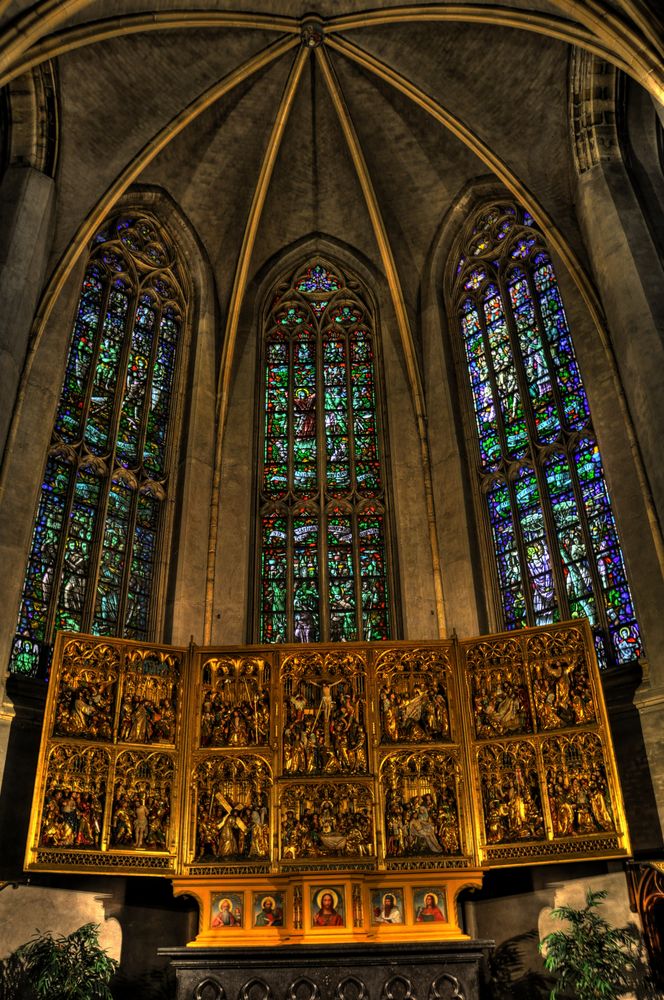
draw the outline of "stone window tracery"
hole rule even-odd
[[[544,240],[528,213],[512,204],[496,203],[476,213],[464,230],[455,263],[452,297],[460,334],[477,435],[476,464],[479,488],[491,535],[503,626],[508,629],[585,616],[591,621],[600,665],[624,664],[642,655],[641,638],[588,404],[555,274]]]
[[[56,629],[145,640],[151,637],[164,510],[169,491],[169,431],[173,414],[173,393],[186,301],[183,278],[173,245],[150,215],[121,215],[104,224],[92,241],[68,352],[65,374],[40,494],[10,665],[12,672],[34,675],[43,665]]]
[[[266,310],[263,343],[262,424],[259,478],[257,633],[259,642],[371,641],[391,637],[393,625],[385,499],[386,494],[378,397],[376,343],[372,309],[358,283],[324,261],[315,258],[276,287]]]

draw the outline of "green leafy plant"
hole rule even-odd
[[[569,931],[553,931],[539,943],[546,969],[558,975],[558,980],[550,995],[550,1000],[556,1000],[564,990],[580,1000],[616,1000],[635,989],[639,949],[637,939],[632,927],[614,928],[597,911],[607,892],[588,890],[585,908],[562,906],[551,911],[552,917],[569,922]]]
[[[531,930],[512,937],[501,943],[489,956],[490,1000],[547,1000],[555,981],[555,977],[544,974],[536,969],[530,969],[524,959],[524,949],[538,939],[537,930]]]
[[[119,965],[98,944],[98,925],[89,923],[68,935],[54,937],[49,933],[42,934],[38,932],[36,936],[0,962],[0,1000],[113,1000],[108,983]]]

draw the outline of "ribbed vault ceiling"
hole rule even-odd
[[[583,260],[583,246],[574,221],[567,81],[571,39],[594,50],[615,49],[615,62],[623,65],[630,44],[643,66],[657,58],[656,17],[644,18],[641,0],[575,3],[570,0],[422,5],[386,0],[373,6],[359,0],[239,0],[224,4],[165,1],[148,5],[142,0],[41,0],[37,3],[0,0],[6,28],[0,64],[9,73],[56,52],[60,111],[57,224],[52,263],[55,275],[68,246],[70,267],[101,212],[133,181],[157,185],[167,191],[189,218],[212,263],[223,315],[232,307],[233,285],[240,300],[247,281],[280,249],[312,233],[323,233],[348,244],[385,272],[387,243],[413,330],[420,278],[444,216],[471,181],[497,171],[543,223],[554,221],[562,242]],[[322,49],[311,48],[302,69],[261,204],[255,205],[255,192],[287,81],[300,50],[300,25],[312,14],[326,30]],[[171,125],[198,96],[271,45],[286,38],[295,44],[266,65],[253,69],[178,132]],[[383,244],[361,189],[362,171],[354,164],[324,77],[328,60],[366,165],[364,183],[371,185],[382,221]],[[447,127],[380,75],[380,66],[433,102],[454,125]],[[141,152],[161,134],[160,151],[151,158]],[[256,224],[246,239],[253,198]],[[236,278],[244,260],[244,284],[238,289]]]

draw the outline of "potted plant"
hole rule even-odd
[[[579,1000],[615,1000],[635,990],[640,949],[637,935],[632,927],[614,928],[597,911],[607,892],[588,890],[584,908],[562,906],[550,911],[553,917],[568,922],[569,930],[554,931],[545,936],[539,945],[546,969],[556,974],[559,979],[550,994],[550,1000],[554,1000],[565,991]]]
[[[113,1000],[108,983],[119,965],[98,944],[98,925],[89,923],[70,934],[54,937],[49,933],[40,933],[0,962],[0,1000]]]

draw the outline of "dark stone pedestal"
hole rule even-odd
[[[177,1000],[480,1000],[486,973],[486,958],[494,943],[482,940],[441,943],[345,944],[244,947],[160,949],[160,954],[169,956],[177,976]]]

